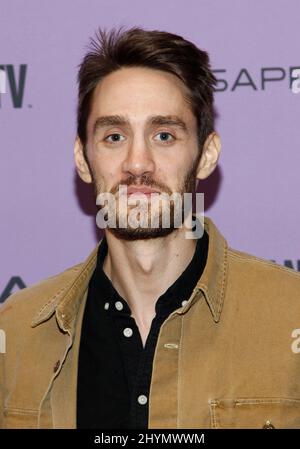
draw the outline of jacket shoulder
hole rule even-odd
[[[230,248],[228,248],[228,280],[231,285],[237,284],[245,293],[247,289],[250,294],[257,294],[266,299],[271,296],[276,296],[280,302],[288,299],[290,306],[293,301],[298,308],[300,304],[300,272],[288,267],[280,265],[270,260],[264,259],[245,252]]]
[[[250,269],[254,270],[258,273],[265,274],[274,274],[275,276],[279,276],[292,277],[299,281],[300,279],[300,272],[288,267],[279,264],[273,261],[258,257],[252,254],[245,252],[240,251],[236,249],[229,247],[228,250],[228,255],[231,259],[232,263],[237,263],[241,269]]]
[[[0,319],[2,318],[6,320],[12,310],[18,311],[18,314],[23,312],[27,315],[34,312],[36,309],[43,305],[48,298],[62,293],[64,289],[68,288],[76,278],[76,277],[84,264],[83,262],[67,268],[63,271],[22,289],[9,296],[0,308]]]

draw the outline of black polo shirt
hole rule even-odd
[[[99,247],[96,267],[90,281],[88,295],[83,319],[79,355],[77,393],[77,428],[98,428],[115,429],[130,428],[139,429],[148,429],[148,402],[152,370],[152,363],[160,327],[170,313],[182,306],[182,302],[188,300],[205,267],[208,249],[208,235],[205,230],[203,236],[198,240],[193,258],[189,264],[179,277],[157,300],[155,307],[156,314],[152,321],[151,327],[144,347],[134,318],[130,316],[131,312],[129,305],[117,292],[103,270],[103,264],[107,251],[107,241],[104,237]]]

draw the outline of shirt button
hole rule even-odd
[[[109,306],[109,304],[107,301],[104,306],[104,309],[107,310],[108,310]]]
[[[147,397],[144,395],[140,395],[139,394],[138,399],[139,404],[143,405],[147,403]]]
[[[123,309],[123,305],[122,302],[118,301],[115,303],[115,305],[116,309],[120,311],[121,310]]]
[[[182,301],[181,305],[183,306],[189,301],[185,300],[183,301]]]
[[[133,332],[131,328],[126,328],[123,330],[123,334],[127,337],[131,337],[133,333]]]

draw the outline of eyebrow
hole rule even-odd
[[[129,121],[123,116],[117,115],[109,115],[107,116],[99,116],[96,120],[93,127],[93,134],[95,134],[99,129],[104,128],[110,126],[125,126],[129,127],[130,125]],[[187,126],[185,122],[176,115],[156,115],[148,118],[147,124],[154,125],[168,125],[175,126],[181,128],[184,132],[188,132]]]

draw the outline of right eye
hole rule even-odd
[[[116,133],[114,133],[110,135],[105,138],[104,141],[108,141],[107,142],[112,144],[116,142],[120,142],[119,137],[124,137],[120,135],[122,134]],[[109,140],[109,138],[112,138],[112,140]]]

